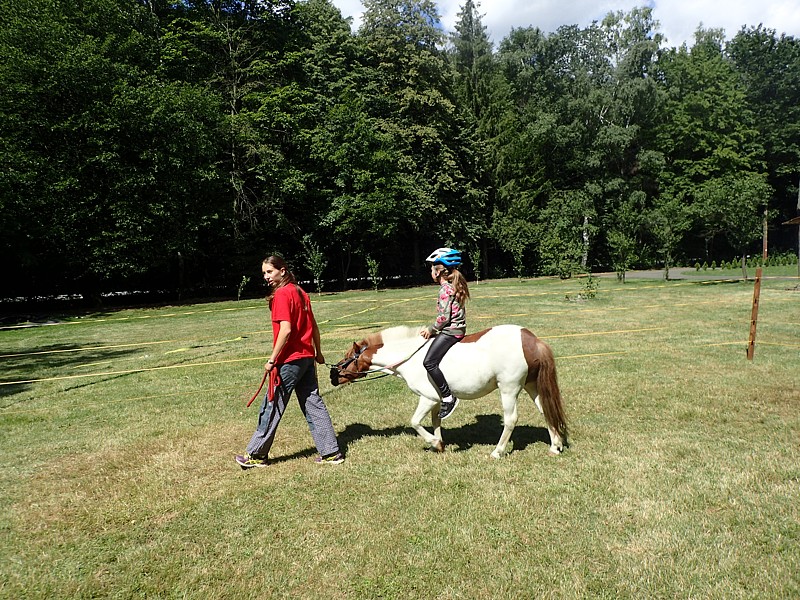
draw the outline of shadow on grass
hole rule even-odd
[[[746,279],[742,278],[736,279],[706,279],[701,281],[691,282],[699,285],[706,286],[729,285],[739,284],[746,283],[754,283],[755,277]]]
[[[36,380],[78,374],[83,367],[90,368],[93,363],[106,363],[127,358],[139,349],[134,348],[118,349],[91,348],[85,349],[73,344],[51,344],[35,347],[25,352],[3,355],[0,359],[0,365],[4,372],[0,389],[0,398],[7,398],[27,390]],[[12,404],[5,402],[2,408],[6,408]]]
[[[0,410],[23,404],[23,401],[12,400],[12,397],[28,390],[37,382],[62,377],[65,383],[74,377],[75,384],[68,385],[61,391],[65,392],[93,386],[115,380],[128,378],[151,368],[135,364],[114,365],[120,361],[125,361],[135,357],[142,351],[142,347],[118,348],[87,348],[72,344],[53,344],[37,347],[33,350],[16,354],[10,354],[0,357],[0,366],[8,373],[13,373],[12,377],[0,379]],[[220,348],[214,348],[199,354],[181,358],[168,366],[190,365],[199,361],[207,361],[216,355],[224,354],[225,350]],[[94,373],[90,371],[95,368],[100,370]],[[118,374],[112,371],[123,371]]]
[[[360,423],[355,423],[347,426],[337,436],[341,452],[346,455],[348,446],[353,443],[363,438],[372,437],[382,437],[395,436],[409,433],[416,434],[412,428],[400,426],[381,429],[374,429],[368,425]],[[275,464],[300,458],[307,458],[318,455],[314,447],[299,451],[291,454],[270,458],[269,462]]]
[[[490,445],[495,446],[499,440],[503,430],[502,417],[498,414],[487,414],[483,415],[477,415],[475,421],[444,432],[445,444],[451,447],[452,451],[460,452],[469,450],[473,445]],[[545,443],[549,448],[550,438],[546,427],[541,427],[519,424],[514,428],[511,438],[514,451],[522,451],[529,445],[537,443]]]
[[[475,421],[452,429],[443,429],[446,446],[450,446],[450,451],[464,452],[476,445],[487,445],[496,446],[503,429],[501,415],[478,415]],[[362,423],[352,423],[337,435],[341,451],[346,454],[350,444],[367,437],[385,437],[409,434],[417,436],[414,429],[406,426],[400,426],[378,429]],[[521,451],[531,444],[542,443],[549,447],[550,437],[546,428],[527,425],[517,425],[512,433],[513,451]],[[278,463],[303,458],[308,458],[318,455],[314,447],[291,454],[270,458],[270,463]]]

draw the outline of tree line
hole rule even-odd
[[[421,280],[424,255],[444,244],[463,249],[470,277],[558,275],[718,261],[759,252],[764,217],[776,248],[790,249],[795,236],[779,223],[795,216],[800,172],[800,44],[763,26],[744,27],[727,42],[722,30],[698,27],[693,46],[668,47],[648,7],[613,13],[583,29],[572,24],[547,33],[534,26],[514,28],[495,48],[488,38],[477,2],[465,0],[453,32],[444,32],[433,0],[365,0],[363,21],[356,33],[329,0],[0,0],[0,244],[10,266],[3,279],[3,297],[145,289],[186,293],[254,287],[261,258],[275,252],[295,260],[300,276],[339,290],[369,275],[404,283]]]

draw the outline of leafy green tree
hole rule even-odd
[[[664,264],[664,278],[669,280],[669,270],[673,264],[680,245],[693,222],[692,208],[681,197],[670,197],[663,194],[656,199],[654,204],[647,213],[646,220],[649,229],[655,241],[657,253],[661,256]]]
[[[111,0],[93,0],[78,7],[66,2],[37,3],[37,11],[14,12],[27,16],[6,32],[2,43],[12,57],[2,78],[19,82],[4,95],[3,112],[9,115],[4,159],[13,176],[2,183],[14,227],[27,221],[36,222],[16,236],[27,272],[33,290],[39,286],[34,274],[48,264],[49,289],[79,290],[93,297],[105,286],[135,285],[147,278],[165,283],[178,262],[178,251],[185,257],[197,252],[204,230],[214,219],[217,106],[214,97],[189,84],[164,82],[152,75],[158,55],[156,29],[149,12],[136,4]],[[19,218],[27,211],[34,219]],[[13,190],[21,178],[24,187]]]
[[[620,281],[625,281],[626,272],[631,269],[639,258],[639,250],[643,225],[643,216],[647,200],[646,194],[642,191],[636,191],[628,195],[622,197],[614,210],[610,212],[606,222],[607,226],[607,238],[611,263]]]
[[[661,94],[654,77],[661,39],[649,8],[623,13],[610,13],[602,22],[583,29],[573,26],[562,27],[548,36],[537,29],[515,30],[501,45],[499,55],[511,89],[512,103],[517,109],[516,114],[505,121],[506,131],[499,146],[497,166],[499,198],[498,207],[509,206],[513,201],[508,194],[528,193],[538,197],[538,209],[560,202],[568,202],[567,213],[579,204],[586,212],[579,218],[571,214],[583,249],[579,262],[561,261],[584,270],[608,252],[608,243],[601,231],[601,224],[616,220],[611,214],[620,200],[640,191],[650,196],[657,192],[656,183],[662,163],[654,141],[654,130],[659,121]],[[529,213],[541,219],[554,213],[552,209]],[[558,246],[549,239],[547,250],[539,256],[551,255]],[[532,245],[546,243],[542,240],[530,239]],[[547,270],[551,270],[556,263],[549,259]],[[543,222],[544,230],[550,230],[549,223]],[[617,233],[615,243],[619,246],[621,239]],[[582,198],[577,204],[569,199]]]
[[[586,249],[590,238],[595,232],[589,221],[594,218],[592,202],[588,194],[582,190],[562,192],[553,196],[550,202],[543,212],[543,220],[546,224],[541,229],[540,250],[544,274],[557,275],[562,278],[568,278],[578,273],[586,271]]]
[[[307,267],[311,273],[317,289],[318,294],[321,294],[324,284],[322,276],[328,262],[324,252],[320,248],[319,243],[315,241],[311,234],[305,234],[302,239],[303,254],[306,262]]]
[[[743,276],[747,278],[746,263],[746,255],[752,242],[762,237],[762,225],[768,200],[773,194],[765,176],[734,174],[721,178],[708,181],[698,191],[698,204],[703,210],[701,218],[710,234],[723,234],[742,259]]]
[[[402,197],[400,229],[399,234],[412,242],[422,239],[446,240],[464,247],[474,234],[469,229],[481,207],[475,204],[481,194],[470,193],[470,152],[464,142],[463,129],[451,87],[450,69],[441,48],[444,41],[435,4],[432,0],[366,0],[362,27],[358,34],[365,58],[365,85],[362,89],[362,98],[375,130],[387,139],[385,150],[397,155],[393,174],[403,185],[393,197]]]
[[[480,3],[472,0],[466,0],[459,13],[454,32],[450,36],[451,47],[449,55],[455,71],[455,96],[474,128],[479,126],[490,106],[492,99],[492,89],[496,67],[492,53],[492,45],[488,37],[479,12]]]
[[[722,52],[722,31],[698,29],[695,46],[689,51],[684,47],[666,54],[660,63],[667,97],[664,120],[658,138],[667,158],[666,167],[662,173],[661,186],[668,197],[680,197],[690,204],[698,201],[697,193],[708,180],[736,173],[758,173],[762,170],[763,149],[758,142],[758,134],[739,79],[730,60]],[[701,208],[695,214],[704,213]]]
[[[470,159],[464,169],[466,176],[470,178],[466,191],[466,205],[473,209],[463,223],[462,230],[466,230],[472,257],[483,257],[483,264],[473,261],[476,277],[480,277],[480,268],[484,268],[484,276],[488,276],[488,253],[487,248],[491,214],[495,200],[493,179],[494,167],[494,155],[491,142],[496,130],[497,113],[503,110],[505,98],[503,80],[492,52],[492,46],[478,11],[480,4],[471,0],[466,0],[459,13],[454,32],[450,36],[451,46],[448,53],[454,73],[454,98],[463,122],[461,138],[465,153]]]
[[[727,45],[727,52],[741,81],[764,148],[769,183],[774,190],[775,208],[779,213],[779,221],[784,221],[795,216],[800,180],[800,40],[785,35],[777,36],[775,31],[760,26],[753,28],[742,28]]]
[[[535,243],[540,237],[542,225],[537,222],[533,216],[536,209],[528,196],[524,194],[511,194],[507,197],[511,200],[501,208],[496,206],[491,229],[491,234],[501,248],[511,256],[513,271],[517,277],[534,274],[535,270],[534,251],[539,251]]]

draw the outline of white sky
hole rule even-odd
[[[632,0],[483,0],[479,8],[483,23],[496,48],[513,27],[538,27],[549,34],[562,25],[588,26],[593,20],[599,21],[610,11],[628,11],[637,6],[649,5],[653,7],[653,16],[661,25],[660,32],[667,37],[667,47],[677,47],[686,42],[690,48],[694,42],[694,33],[700,24],[705,28],[723,28],[727,39],[733,38],[743,25],[754,26],[762,24],[767,28],[775,30],[778,36],[783,33],[800,39],[800,2],[796,0],[642,0],[638,2]],[[436,0],[445,30],[453,32],[456,16],[465,0]],[[359,0],[332,0],[345,17],[352,17],[354,30],[360,24],[363,7]]]

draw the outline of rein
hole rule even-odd
[[[392,370],[409,360],[427,344],[429,340],[426,340],[408,356],[392,364],[375,369],[369,369],[365,371],[356,373],[356,375],[362,375],[366,378],[357,377],[352,379],[350,383],[354,383],[372,380],[388,376],[394,374],[383,372],[386,370]],[[331,375],[336,377],[340,376],[344,369],[359,358],[368,347],[368,345],[364,345],[350,358],[331,366]],[[374,377],[365,377],[377,373],[381,374]]]

